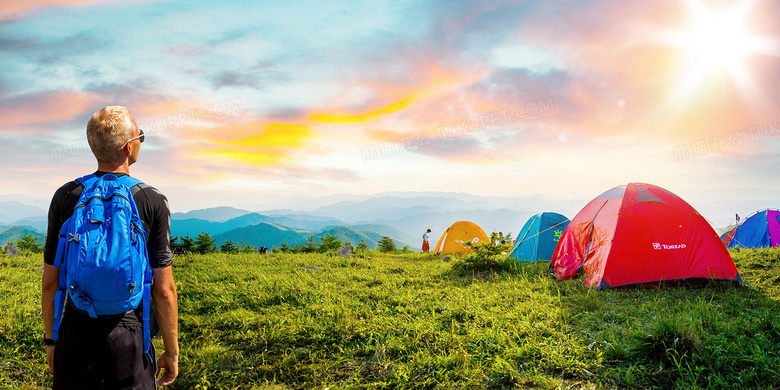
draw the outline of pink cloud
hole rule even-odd
[[[40,9],[60,7],[71,7],[97,5],[104,5],[107,3],[139,3],[157,1],[155,0],[20,0],[18,1],[6,1],[0,2],[0,21],[4,21],[13,20],[17,18],[26,16]]]
[[[96,3],[105,3],[105,1],[93,0],[26,0],[24,1],[12,1],[0,2],[0,21],[12,20],[17,17],[26,15],[39,9],[44,8],[71,6],[78,6]]]
[[[67,121],[72,120],[87,112],[91,115],[91,110],[97,110],[102,96],[92,93],[86,93],[74,91],[53,91],[6,98],[0,109],[0,131],[7,132],[19,132],[18,127],[27,125],[58,121]],[[85,125],[88,118],[84,118]]]

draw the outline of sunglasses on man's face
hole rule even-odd
[[[134,137],[130,139],[123,145],[121,149],[124,149],[125,146],[136,139],[140,139],[138,140],[143,144],[145,137],[144,133],[142,129],[139,129],[140,135],[136,137]]]

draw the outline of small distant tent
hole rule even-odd
[[[555,251],[551,264],[559,281],[574,276],[580,271],[584,274],[586,286],[595,286],[600,289],[612,287],[651,284],[668,281],[678,282],[700,282],[706,280],[726,280],[741,283],[741,278],[727,250],[711,226],[693,207],[673,193],[654,185],[641,183],[630,183],[606,191],[586,205],[572,220],[565,231]]]
[[[509,255],[519,261],[531,262],[551,260],[556,246],[564,231],[569,224],[570,220],[561,214],[552,212],[545,212],[532,216],[525,224],[518,235],[513,248]]]
[[[745,219],[743,223],[727,232],[720,237],[727,248],[752,248],[775,247],[780,246],[780,211],[776,210],[766,209],[755,213]]]
[[[442,235],[435,246],[434,253],[443,255],[456,254],[469,254],[473,249],[463,244],[470,241],[474,245],[481,243],[490,243],[490,240],[486,233],[477,225],[468,221],[458,221],[449,227]]]

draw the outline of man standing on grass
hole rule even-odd
[[[145,354],[142,315],[142,306],[119,315],[99,315],[95,318],[75,306],[70,296],[67,301],[58,334],[58,340],[53,340],[55,296],[59,286],[60,267],[55,265],[59,235],[64,222],[70,218],[85,186],[79,181],[71,181],[59,188],[54,195],[49,209],[47,237],[44,252],[44,270],[42,284],[42,308],[44,324],[44,340],[49,368],[54,374],[53,389],[111,389],[115,388],[150,389],[171,384],[178,375],[178,318],[177,295],[171,267],[173,258],[170,248],[170,213],[166,197],[155,188],[142,183],[132,186],[131,192],[147,237],[147,248],[152,277],[151,298],[154,304],[154,313],[162,335],[164,350],[155,361],[153,344]],[[127,108],[116,106],[108,106],[95,113],[87,125],[88,142],[98,164],[96,176],[112,174],[120,178],[129,174],[129,166],[137,161],[141,145],[145,137]]]

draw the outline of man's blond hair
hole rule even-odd
[[[94,114],[88,123],[87,128],[87,136],[90,147],[97,160],[106,162],[110,162],[122,157],[120,150],[125,143],[134,136],[135,127],[131,119],[131,113],[127,108],[120,106],[106,106]]]

